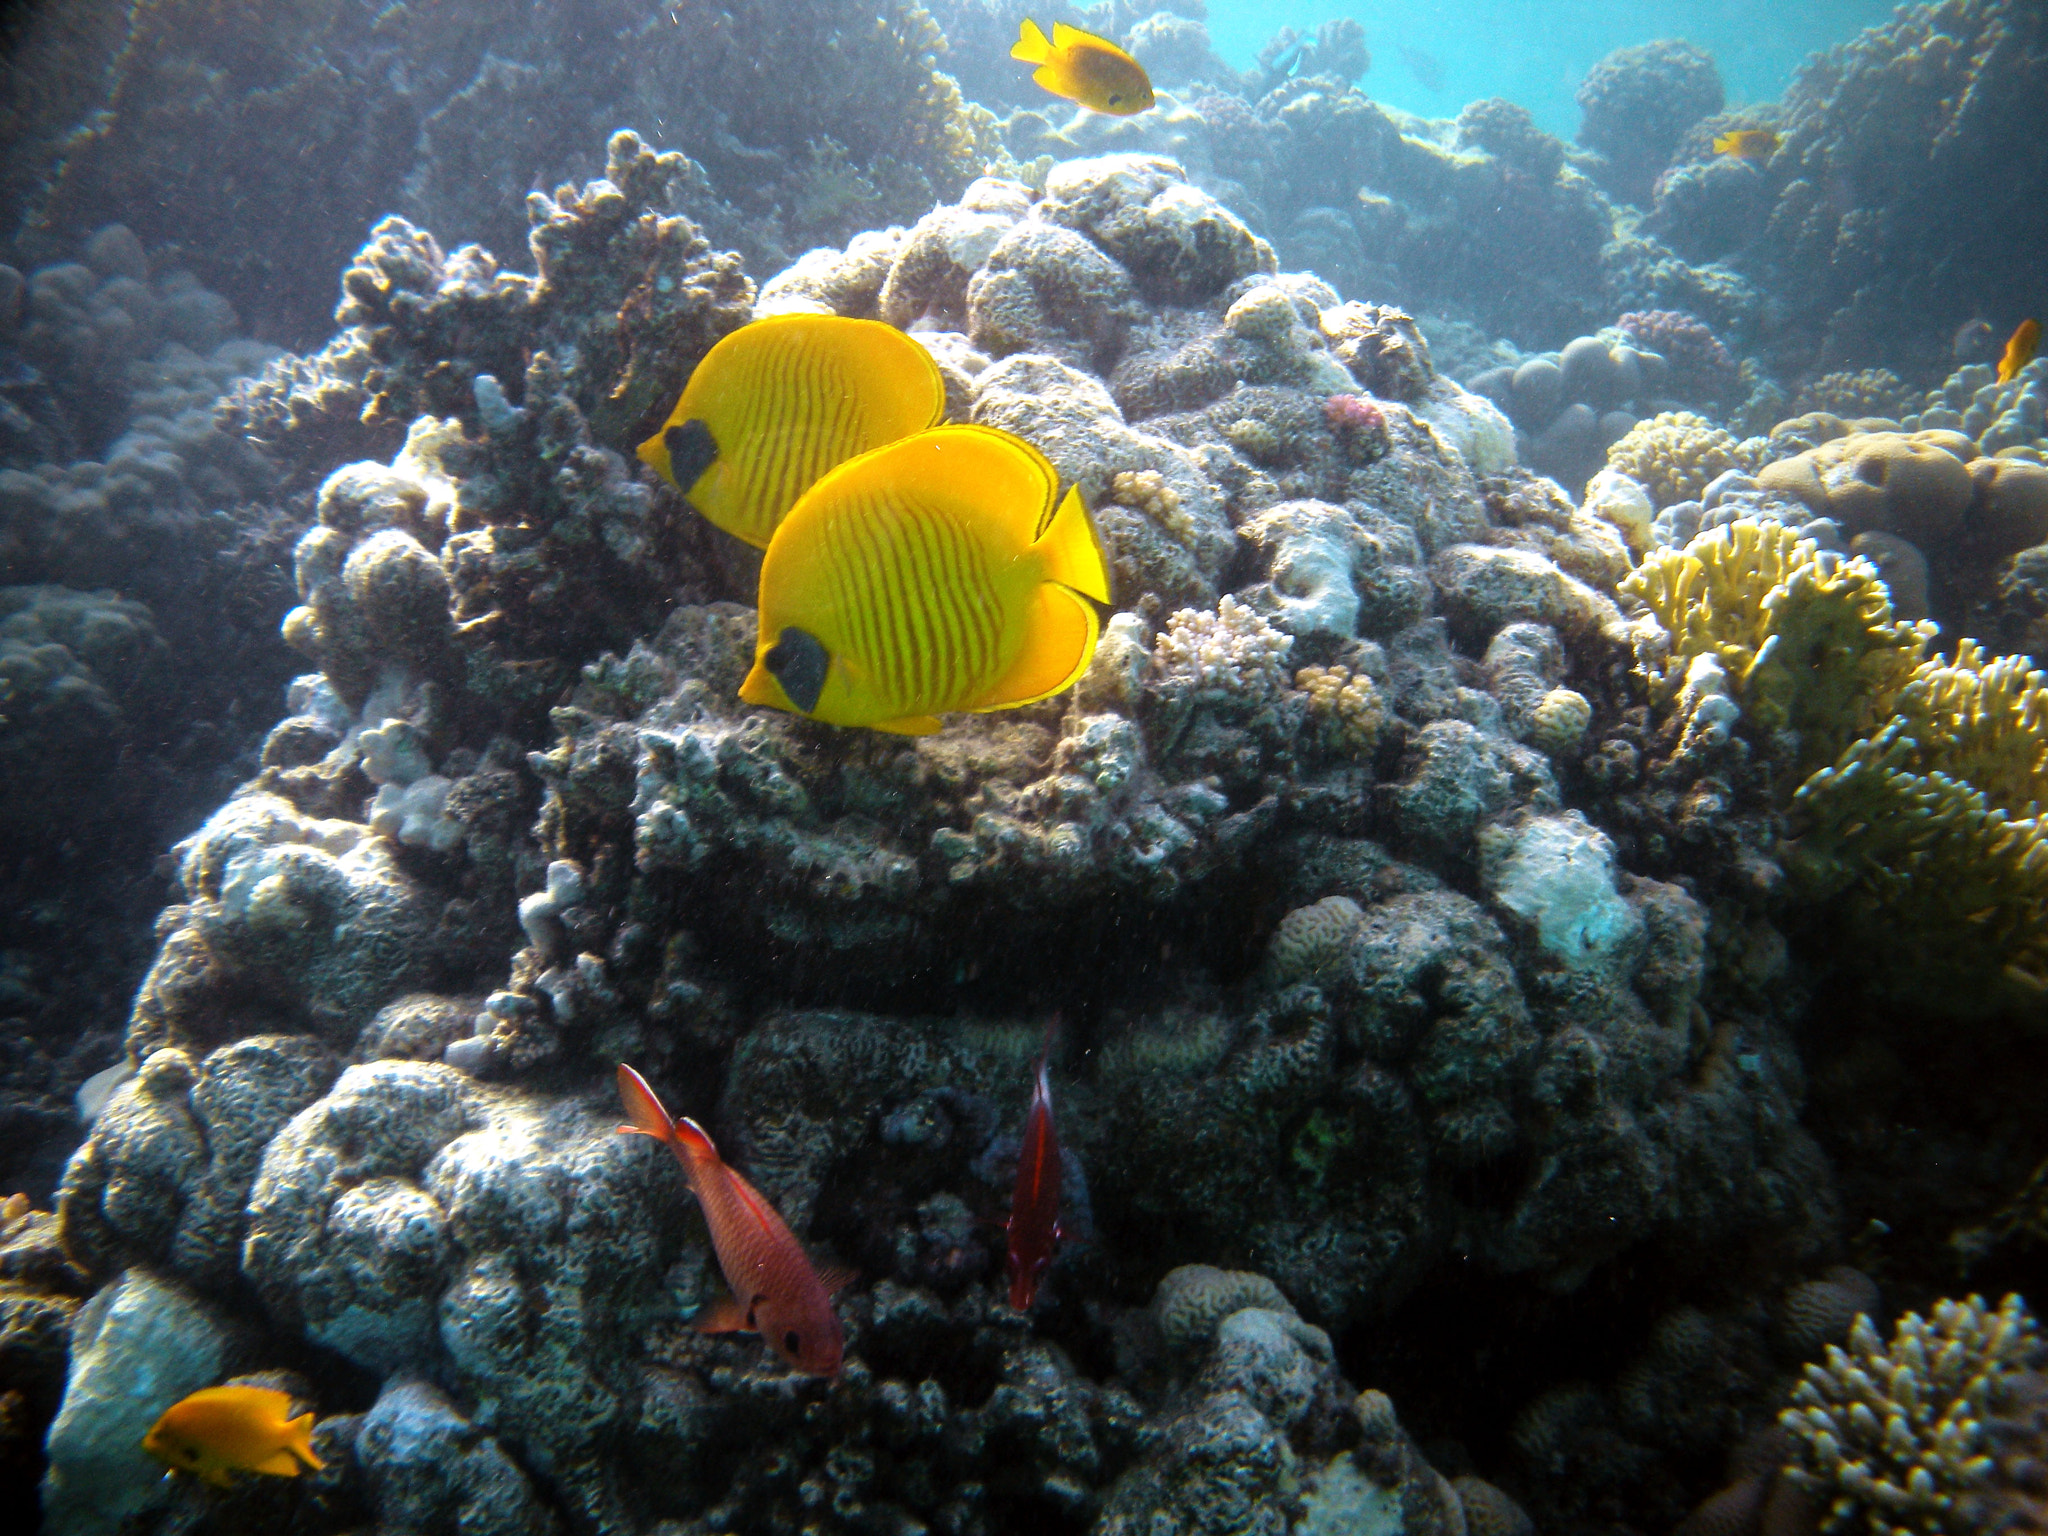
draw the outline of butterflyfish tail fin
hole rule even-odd
[[[630,1123],[619,1125],[619,1134],[641,1134],[672,1144],[677,1140],[676,1126],[645,1079],[629,1066],[621,1063],[617,1070],[617,1080],[622,1103]]]
[[[1021,21],[1018,40],[1011,50],[1011,57],[1016,60],[1041,65],[1050,57],[1052,45],[1036,22],[1027,18]]]
[[[1035,545],[1045,560],[1045,577],[1098,602],[1111,602],[1107,563],[1102,544],[1077,487],[1070,487],[1066,497],[1058,503],[1036,535]]]
[[[978,709],[1017,707],[1052,696],[1072,686],[1089,664],[1099,635],[1099,618],[1092,604],[1069,588],[1048,580],[1040,585],[1022,619],[1026,639],[1022,650],[1008,672],[973,706]]]

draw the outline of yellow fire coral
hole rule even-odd
[[[1899,984],[1910,993],[1954,1007],[1965,1001],[2028,1002],[2048,993],[2048,831],[2038,798],[2048,769],[2048,679],[2016,657],[1987,661],[1967,639],[1952,664],[1935,658],[1921,664],[1892,702],[1893,716],[1874,736],[1850,744],[1836,763],[1812,775],[1793,801],[1804,823],[1793,867],[1817,894],[1842,897],[1851,920],[1920,939],[1906,949]]]
[[[1727,470],[1749,467],[1736,438],[1704,418],[1689,412],[1666,412],[1636,424],[1608,450],[1608,465],[1644,486],[1659,508],[1698,497],[1708,484]]]
[[[1891,696],[1905,683],[1935,629],[1894,619],[1885,585],[1868,561],[1829,556],[1782,524],[1741,519],[1697,536],[1684,550],[1656,550],[1621,586],[1622,594],[1645,603],[1658,628],[1640,649],[1642,670],[1660,704],[1678,699],[1696,657],[1712,654],[1726,674],[1735,700],[1763,732],[1794,732],[1793,759],[1803,773],[1832,760],[1846,743],[1873,730]]]
[[[1783,761],[1797,835],[1791,866],[1810,896],[1830,901],[1852,926],[1887,938],[1870,951],[1899,994],[1950,1009],[2036,1003],[2048,989],[2048,823],[2039,804],[2048,775],[2048,680],[2019,658],[1989,659],[1967,639],[1952,660],[1923,656],[1935,629],[1895,618],[1882,583],[1866,561],[1829,556],[1781,525],[1740,520],[1697,537],[1684,551],[1657,551],[1622,586],[1649,611],[1640,625],[1639,668],[1659,708],[1683,710],[1700,690],[1687,686],[1703,666],[1717,671],[1767,752]]]

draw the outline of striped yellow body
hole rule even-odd
[[[861,453],[934,425],[944,412],[944,385],[933,360],[918,342],[882,322],[805,314],[766,317],[734,331],[713,347],[694,371],[665,427],[639,446],[639,456],[686,496],[705,518],[748,543],[764,549],[788,508],[828,469]],[[707,432],[716,454],[685,482],[671,453],[675,431],[694,422]]]
[[[1108,601],[1106,565],[1078,494],[1059,501],[1057,473],[1036,449],[1007,433],[979,426],[946,426],[880,448],[829,473],[791,509],[762,563],[758,657],[741,697],[835,723],[914,733],[937,730],[939,713],[1011,707],[1061,691],[1085,668],[1099,631],[1092,600]],[[816,648],[824,679],[810,708],[800,708],[776,663],[776,646],[792,628]]]

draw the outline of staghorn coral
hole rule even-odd
[[[2016,1294],[1992,1312],[1979,1298],[1938,1301],[1929,1318],[1907,1312],[1885,1342],[1867,1316],[1857,1318],[1846,1350],[1829,1345],[1824,1364],[1809,1364],[1780,1421],[1794,1436],[1795,1454],[1786,1476],[1824,1501],[1823,1529],[1960,1535],[1983,1529],[1977,1495],[1991,1484],[1998,1469],[1986,1424],[2008,1404],[2010,1379],[2039,1368],[2042,1350],[2033,1318]]]
[[[1709,483],[1728,470],[1748,468],[1741,446],[1732,435],[1694,413],[1664,412],[1634,426],[1608,449],[1607,465],[1643,485],[1658,508],[1699,497]]]

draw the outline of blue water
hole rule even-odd
[[[1894,8],[1881,0],[1581,0],[1568,4],[1508,0],[1216,0],[1207,23],[1217,52],[1239,69],[1251,67],[1261,47],[1284,25],[1308,32],[1325,19],[1349,15],[1362,23],[1374,63],[1361,85],[1375,99],[1429,117],[1453,116],[1470,100],[1499,95],[1527,107],[1545,129],[1568,138],[1579,125],[1574,93],[1589,68],[1611,50],[1669,36],[1690,40],[1715,55],[1732,105],[1777,97],[1805,58],[1886,19]]]

